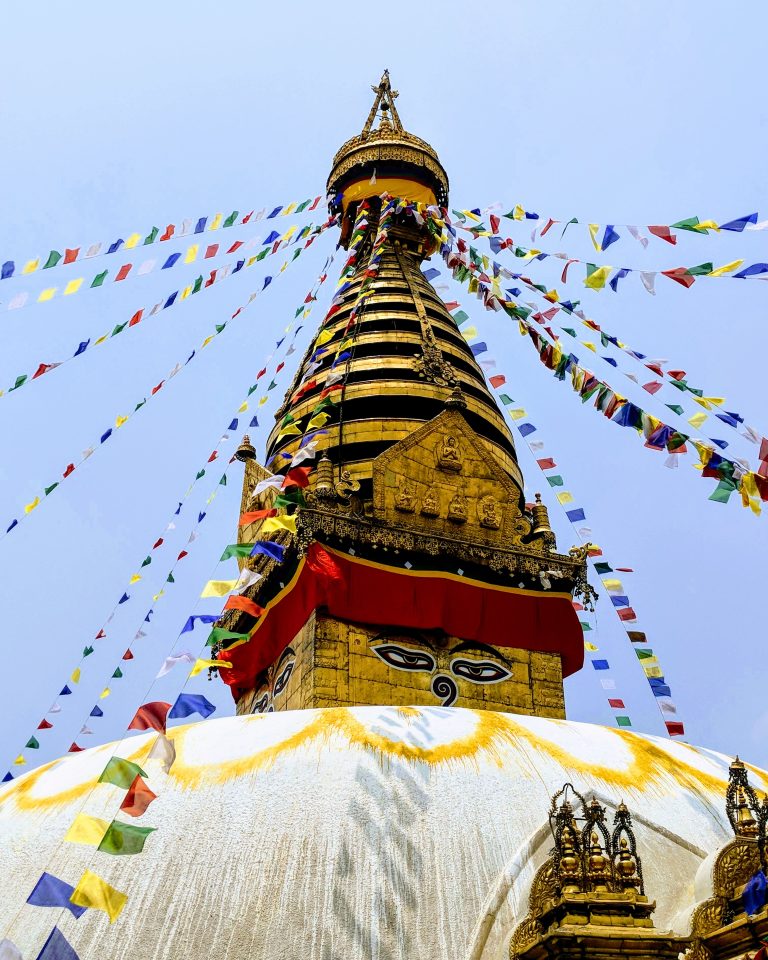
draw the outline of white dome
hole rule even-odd
[[[35,957],[55,922],[83,960],[179,960],[202,956],[224,960],[497,960],[504,956],[512,927],[525,914],[530,877],[552,847],[546,819],[551,796],[566,781],[614,808],[623,798],[633,814],[649,897],[657,901],[656,926],[664,928],[694,900],[693,881],[702,859],[732,836],[724,809],[729,760],[716,753],[665,740],[580,723],[450,708],[361,707],[287,712],[208,721],[170,730],[178,756],[168,775],[146,758],[154,733],[70,755],[22,776],[0,790],[0,869],[5,880],[0,905],[0,933],[17,943],[26,958]],[[130,896],[122,914],[112,927],[105,914],[91,909],[77,920],[67,912],[23,904],[44,869],[74,886],[87,868]],[[79,811],[156,827],[141,855],[116,857],[62,839]],[[112,752],[142,764],[158,798],[138,821],[117,813],[125,791],[96,781]],[[766,789],[768,777],[751,771],[753,785]]]

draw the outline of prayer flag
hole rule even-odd
[[[107,830],[98,846],[98,851],[118,855],[132,855],[141,853],[147,838],[157,828],[143,827],[114,820],[107,826]]]
[[[110,783],[127,790],[138,775],[146,778],[147,774],[138,765],[128,760],[113,755],[108,761],[107,764],[99,777],[99,782]]]
[[[260,616],[263,612],[264,608],[260,606],[251,599],[240,594],[231,594],[228,598],[224,606],[223,610],[234,609],[241,610],[255,617]]]
[[[72,894],[71,901],[80,906],[102,910],[108,914],[110,923],[114,922],[119,916],[127,900],[127,895],[117,890],[96,874],[87,869]]]
[[[157,796],[148,786],[141,777],[137,775],[127,792],[122,804],[120,808],[121,812],[134,817],[139,817],[143,815],[151,803]]]
[[[172,740],[163,734],[159,734],[148,755],[148,760],[155,760],[159,763],[163,770],[167,773],[175,760],[176,754],[175,747]]]
[[[212,704],[202,695],[186,694],[181,693],[171,709],[168,718],[171,719],[184,718],[196,713],[205,718],[211,715],[215,711],[216,707]]]
[[[0,941],[0,960],[24,960],[20,950],[9,939],[5,938]],[[40,955],[38,955],[38,960],[39,960]]]
[[[82,813],[78,813],[64,836],[64,840],[71,843],[80,843],[85,845],[97,847],[101,841],[109,825],[108,821]]]
[[[85,908],[74,905],[70,900],[71,895],[74,889],[71,885],[51,874],[44,871],[26,901],[30,905],[45,907],[62,907],[69,910],[77,919],[85,912]]]
[[[200,674],[203,670],[211,668],[227,668],[231,667],[231,663],[227,661],[211,660],[201,658],[196,660],[190,672],[189,677],[194,677]],[[241,634],[234,635],[241,639],[247,635]]]
[[[225,596],[233,589],[238,580],[230,580],[216,581],[212,580],[206,584],[201,594],[201,598],[221,597]]]
[[[269,533],[278,530],[283,529],[295,534],[297,532],[296,527],[296,516],[279,515],[266,519],[261,529],[263,533]]]
[[[279,544],[269,541],[259,541],[254,546],[251,552],[251,556],[255,556],[261,554],[265,555],[279,563],[282,563],[284,559],[285,547]]]
[[[138,708],[133,718],[130,722],[127,729],[144,730],[149,729],[153,729],[160,732],[165,732],[167,714],[172,704],[162,701],[153,701],[142,705]]]
[[[54,926],[36,959],[37,960],[79,960],[78,955],[58,928]],[[21,957],[20,952],[17,956]]]

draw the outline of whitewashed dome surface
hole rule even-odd
[[[0,788],[0,934],[16,942],[27,959],[35,957],[55,921],[83,960],[354,960],[498,960],[505,956],[511,930],[526,912],[531,876],[552,847],[546,818],[552,794],[566,782],[613,808],[623,799],[632,811],[649,896],[657,901],[656,925],[667,928],[694,903],[694,876],[703,859],[732,836],[724,808],[729,759],[713,752],[657,738],[580,723],[452,708],[364,707],[276,713],[207,721],[170,730],[178,756],[168,775],[146,756],[155,734],[141,734],[119,744],[118,755],[141,763],[158,798],[140,820],[117,813],[124,792],[106,783],[93,787],[115,744],[65,756]],[[122,915],[111,927],[105,914],[91,909],[77,920],[66,911],[22,905],[44,869],[73,885],[90,868],[130,896]],[[79,811],[156,827],[141,855],[116,857],[61,840]],[[751,783],[765,790],[768,776],[750,768]]]

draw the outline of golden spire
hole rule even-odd
[[[366,137],[370,132],[378,111],[381,110],[382,116],[380,122],[380,127],[385,126],[399,133],[404,131],[394,101],[399,95],[398,91],[392,89],[390,83],[389,72],[386,68],[378,85],[370,88],[376,94],[376,98],[363,128],[362,136]]]

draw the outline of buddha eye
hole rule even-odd
[[[265,692],[259,700],[255,701],[253,705],[252,713],[264,713],[269,705],[269,694]]]
[[[294,667],[295,661],[292,661],[287,664],[278,677],[275,683],[273,696],[277,696],[283,692],[291,676]]]
[[[372,648],[378,657],[390,666],[398,669],[412,671],[430,672],[436,668],[436,663],[433,657],[427,652],[414,650],[393,644],[378,644]]]
[[[511,672],[504,666],[492,661],[476,661],[457,658],[451,661],[451,670],[455,676],[477,684],[494,683],[500,682],[512,676]]]

